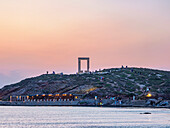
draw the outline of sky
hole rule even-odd
[[[0,0],[0,87],[9,84],[17,82],[25,78],[41,75],[47,71],[52,72],[77,73],[77,57],[90,57],[90,70],[93,71],[99,69],[119,67],[122,65],[126,65],[130,67],[143,67],[170,71],[170,0],[61,0],[29,0],[25,1],[21,0]],[[83,69],[87,68],[84,61],[83,61]]]

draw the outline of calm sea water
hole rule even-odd
[[[78,128],[95,128],[99,127],[100,128],[123,127],[142,127],[140,128],[148,127],[152,127],[154,128],[159,127],[163,128],[164,127],[170,127],[170,109],[160,109],[138,108],[118,108],[96,107],[29,107],[7,106],[0,106],[0,128],[59,128],[73,128],[71,127]],[[153,113],[149,115],[143,114],[139,114],[144,112],[149,112]]]

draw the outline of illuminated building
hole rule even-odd
[[[26,95],[15,96],[11,96],[9,97],[10,101],[71,101],[78,100],[83,96],[80,94],[65,94],[67,93],[62,94],[56,93],[58,94],[42,94],[28,95],[24,96]]]

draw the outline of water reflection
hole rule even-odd
[[[31,128],[31,127],[38,128],[59,127],[66,128],[75,127],[79,128],[83,128],[88,127],[88,128],[93,127],[113,127],[170,127],[170,123],[169,119],[170,113],[169,109],[154,109],[134,108],[136,109],[128,108],[114,108],[80,107],[16,107],[18,106],[14,107],[1,106],[0,109],[0,127],[3,128],[24,128],[22,127]],[[139,114],[146,112],[151,112],[151,114]]]

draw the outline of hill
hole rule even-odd
[[[40,76],[35,77],[26,79],[18,83],[5,86],[0,89],[0,97],[4,100],[8,100],[10,95],[20,95],[43,94],[67,93],[78,94],[84,94],[84,98],[93,98],[97,95],[99,97],[103,98],[111,96],[119,96],[127,98],[130,97],[135,96],[139,99],[145,98],[147,88],[150,89],[151,94],[155,97],[162,97],[166,99],[170,99],[170,71],[165,71],[157,70],[142,68],[114,68],[110,69],[105,69],[103,70],[85,74],[73,74],[69,75],[51,74],[44,74]]]

